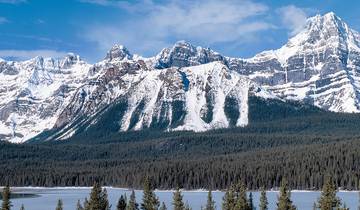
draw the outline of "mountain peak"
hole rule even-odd
[[[61,59],[59,64],[60,66],[60,68],[64,68],[65,69],[69,68],[73,65],[78,63],[82,61],[82,60],[79,55],[73,53],[69,53],[62,59]]]
[[[122,60],[126,58],[127,59],[132,59],[132,56],[128,49],[125,46],[116,44],[109,50],[105,58],[106,59],[111,61],[111,60],[115,59]]]
[[[329,12],[324,14],[324,15],[322,16],[331,18],[335,18],[338,16],[332,11]]]
[[[339,17],[333,12],[329,12],[323,15],[317,15],[308,19],[306,29],[318,30],[322,30],[332,28],[348,28],[347,24]]]
[[[308,18],[307,22],[303,30],[288,41],[286,45],[275,51],[271,51],[270,53],[265,53],[266,55],[275,53],[274,55],[276,56],[282,65],[286,65],[286,60],[292,56],[299,54],[319,50],[319,52],[323,52],[325,48],[331,50],[337,49],[340,47],[358,46],[357,41],[353,41],[356,39],[354,33],[345,22],[340,19],[334,12],[330,12],[323,15],[317,15],[313,17]]]
[[[172,67],[182,67],[198,65],[208,63],[214,61],[223,61],[226,59],[218,53],[213,51],[209,48],[196,47],[190,43],[186,41],[177,41],[172,47],[163,49],[156,57],[155,68],[160,69]]]
[[[195,49],[195,48],[190,42],[183,40],[179,40],[181,41],[177,41],[174,45],[173,48],[186,47],[186,48]]]

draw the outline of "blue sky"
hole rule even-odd
[[[250,57],[264,50],[280,48],[293,35],[301,29],[307,17],[333,11],[354,29],[360,31],[360,14],[358,10],[360,6],[360,0],[303,0],[299,1],[281,0],[171,0],[134,0],[130,1],[100,0],[0,0],[0,57],[19,60],[33,57],[37,55],[59,57],[68,52],[75,52],[89,62],[97,62],[104,58],[107,50],[114,44],[123,44],[133,53],[149,56],[155,55],[163,48],[173,45],[177,40],[186,40],[194,44],[209,47],[227,56],[242,57]]]

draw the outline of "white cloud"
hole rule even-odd
[[[307,18],[307,14],[305,10],[305,9],[300,8],[293,5],[289,5],[278,9],[278,13],[281,15],[282,21],[285,27],[289,29],[291,35],[294,35],[301,31],[304,27],[306,23]]]
[[[148,0],[138,1],[132,5],[118,4],[114,5],[114,1],[98,0],[82,0],[83,2],[94,3],[105,6],[115,6],[127,9],[128,12],[134,12],[134,15],[125,21],[116,21],[112,20],[112,23],[117,22],[117,24],[104,25],[104,23],[95,24],[84,33],[87,39],[97,43],[102,50],[110,48],[115,43],[125,44],[137,52],[144,53],[147,49],[158,50],[153,47],[161,48],[169,44],[169,40],[175,39],[180,40],[189,40],[206,44],[216,44],[226,42],[240,42],[250,36],[260,31],[267,30],[273,26],[257,16],[262,17],[268,9],[266,5],[247,0],[202,0],[198,1],[184,0],[174,0],[164,4],[157,4]],[[139,5],[142,2],[144,6]],[[141,13],[141,15],[136,14]]]
[[[9,22],[7,18],[3,17],[0,17],[0,24],[3,24]]]
[[[78,0],[81,2],[85,3],[96,4],[104,6],[109,6],[111,3],[111,1],[105,0]]]
[[[39,25],[44,24],[47,23],[42,19],[38,19],[34,22],[37,24],[41,24]]]
[[[15,58],[18,60],[23,60],[33,58],[37,56],[50,57],[57,58],[65,56],[68,53],[59,51],[43,49],[39,50],[13,50],[9,49],[11,50],[0,50],[0,58]]]
[[[144,12],[150,9],[154,6],[154,4],[152,0],[136,0],[128,1],[110,0],[77,0],[80,2],[85,3],[94,4],[102,6],[119,7],[117,8],[125,9],[128,11]]]
[[[28,1],[26,0],[0,0],[0,3],[9,4],[16,4],[25,3]]]

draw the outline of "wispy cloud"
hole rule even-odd
[[[7,18],[3,17],[0,17],[0,24],[3,24],[9,22]]]
[[[41,19],[37,19],[35,22],[35,24],[45,24],[46,23],[45,20]]]
[[[50,57],[57,58],[62,57],[68,53],[60,51],[44,49],[38,50],[14,50],[8,49],[10,50],[0,50],[0,58],[4,58],[5,59],[10,58],[16,60],[23,60],[33,58],[37,56]]]
[[[133,13],[143,12],[140,18],[136,15],[125,22],[120,20],[115,24],[104,25],[104,23],[95,24],[90,28],[87,29],[86,38],[91,41],[96,42],[101,49],[106,49],[115,43],[121,43],[127,45],[141,53],[149,49],[165,47],[171,39],[183,40],[184,39],[206,44],[216,44],[226,42],[241,42],[256,33],[271,28],[271,24],[258,17],[263,16],[268,9],[266,5],[248,0],[224,0],[220,1],[214,0],[204,0],[196,1],[186,0],[182,1],[178,0],[174,0],[164,4],[156,3],[149,0],[137,1],[131,4],[127,2],[120,5],[118,1],[94,0],[82,0],[82,2],[92,3],[104,6],[116,6]],[[139,6],[142,2],[143,7]]]
[[[93,4],[101,6],[117,7],[118,8],[124,9],[128,11],[135,12],[146,12],[150,9],[152,9],[155,5],[152,0],[136,0],[128,1],[110,0],[78,0],[79,2]]]
[[[109,6],[111,5],[113,1],[105,0],[79,0],[79,2],[94,4],[96,4],[104,6]]]
[[[52,39],[45,37],[30,35],[20,34],[10,33],[0,33],[0,37],[13,38],[18,38],[32,40],[46,42],[57,43],[62,42],[59,40]]]
[[[28,1],[26,0],[0,0],[0,3],[9,4],[16,4],[25,3]]]
[[[294,35],[301,31],[305,25],[308,15],[306,9],[300,8],[293,5],[287,5],[289,6],[282,7],[278,9],[278,13],[281,14],[283,25],[290,30],[290,35]]]

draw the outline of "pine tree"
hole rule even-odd
[[[253,196],[251,191],[249,195],[248,206],[249,210],[254,210],[255,208],[254,207],[253,200]]]
[[[167,210],[167,208],[164,202],[162,202],[162,206],[161,204],[160,210]]]
[[[185,208],[185,210],[192,210],[192,209],[188,203],[186,203]]]
[[[351,210],[346,206],[345,202],[344,205],[341,207],[337,207],[336,210]]]
[[[122,195],[121,195],[117,205],[117,210],[126,210],[126,207],[127,203],[126,198]]]
[[[223,202],[222,207],[223,210],[233,210],[235,207],[236,202],[235,197],[235,193],[233,187],[230,187],[226,192],[223,198]]]
[[[84,207],[83,205],[84,210],[90,210],[89,202],[87,198],[85,198],[84,203]]]
[[[111,207],[108,200],[108,194],[106,189],[103,189],[100,194],[100,209],[103,210],[110,210]]]
[[[359,203],[358,210],[360,210],[360,179],[359,181],[359,187],[358,185],[359,195],[358,193],[359,197]]]
[[[173,203],[172,203],[174,207],[174,210],[184,210],[185,208],[184,202],[183,201],[183,197],[178,187],[177,190],[174,192],[173,197]]]
[[[277,210],[295,210],[296,208],[292,203],[291,198],[290,200],[291,194],[291,193],[289,189],[288,188],[287,182],[284,180],[282,180],[281,184],[280,189],[277,206]]]
[[[1,210],[10,210],[12,206],[11,203],[10,199],[10,195],[11,193],[10,188],[9,186],[5,186],[3,189],[2,196],[2,206]]]
[[[63,203],[61,199],[59,199],[57,203],[57,205],[56,210],[63,210]]]
[[[237,187],[236,193],[237,193],[236,201],[235,210],[249,210],[248,202],[246,193],[246,189],[245,185],[241,182]]]
[[[212,197],[212,193],[211,190],[209,190],[207,198],[207,203],[205,209],[206,210],[215,210],[215,202]]]
[[[20,210],[25,210],[23,203],[20,208]]]
[[[262,188],[260,198],[260,204],[259,206],[260,210],[268,210],[268,202],[266,194],[265,188]]]
[[[141,206],[141,209],[144,210],[156,210],[158,209],[160,204],[158,199],[152,189],[151,186],[148,176],[145,180],[144,184],[143,199]]]
[[[313,210],[316,210],[317,208],[317,206],[315,202],[313,204]]]
[[[97,183],[94,183],[93,187],[90,194],[90,198],[88,202],[88,204],[89,210],[102,210],[101,207],[101,194],[102,190],[100,184],[96,182]]]
[[[326,179],[326,180],[322,190],[321,195],[318,202],[318,207],[322,210],[331,210],[335,208],[339,208],[341,204],[340,200],[336,195],[337,191],[333,180],[330,177]]]
[[[86,210],[110,210],[110,206],[109,205],[107,191],[105,188],[103,191],[100,185],[101,184],[95,183],[90,194],[90,200],[85,202],[87,202],[85,209]]]
[[[84,207],[81,205],[80,200],[77,201],[76,210],[84,210]]]
[[[138,210],[139,208],[138,209],[138,204],[136,203],[136,199],[134,190],[133,190],[130,196],[129,202],[126,207],[126,210]]]

